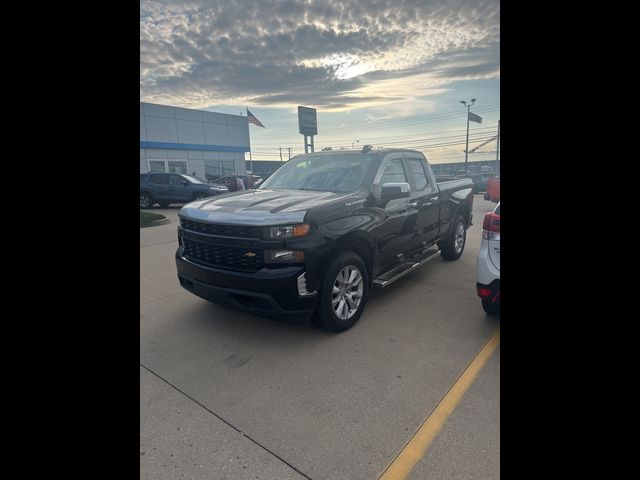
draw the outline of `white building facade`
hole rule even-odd
[[[250,149],[248,122],[245,116],[233,115],[140,102],[140,173],[155,172],[168,172],[190,174],[209,180],[225,175],[246,172],[245,155]]]

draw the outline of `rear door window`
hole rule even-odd
[[[183,181],[185,181],[186,180],[182,177],[178,175],[171,175],[170,180],[170,184],[173,185],[181,185]]]
[[[169,183],[169,176],[167,175],[150,175],[150,182],[156,184],[161,184],[168,185]]]

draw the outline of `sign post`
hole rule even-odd
[[[311,152],[314,153],[314,137],[317,133],[317,120],[316,109],[306,107],[298,106],[299,133],[304,136],[304,141],[305,153],[308,153],[308,148],[311,147]],[[310,135],[310,144],[308,138]]]

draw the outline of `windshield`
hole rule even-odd
[[[260,185],[259,189],[286,189],[327,191],[343,193],[357,190],[361,185],[375,157],[375,155],[333,154],[309,156],[291,160],[279,169]]]
[[[197,184],[202,184],[206,183],[206,182],[196,177],[195,177],[188,175],[183,175],[185,174],[181,175],[181,176],[188,180],[192,183]]]

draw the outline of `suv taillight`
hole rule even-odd
[[[483,239],[494,240],[500,240],[500,215],[492,212],[486,214],[484,219],[483,226]]]

